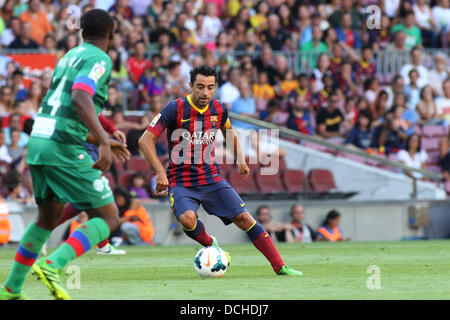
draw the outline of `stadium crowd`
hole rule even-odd
[[[113,62],[113,71],[105,109],[111,111],[111,118],[116,128],[126,133],[128,146],[133,155],[139,155],[137,140],[150,121],[169,100],[189,94],[189,72],[193,67],[204,64],[216,67],[218,74],[217,96],[232,112],[284,126],[308,135],[312,135],[365,150],[370,153],[395,154],[402,149],[398,159],[412,166],[424,167],[428,155],[420,149],[420,139],[409,139],[421,126],[432,125],[447,129],[450,118],[450,89],[448,49],[450,22],[449,0],[395,0],[389,1],[353,0],[331,0],[327,1],[275,0],[262,1],[248,0],[92,0],[72,1],[32,0],[26,1],[6,0],[0,2],[0,40],[3,50],[29,49],[56,54],[57,60],[81,41],[76,23],[68,23],[76,12],[70,4],[76,4],[81,14],[93,8],[107,9],[115,19],[116,28],[108,54]],[[2,118],[0,134],[0,159],[5,197],[32,202],[32,190],[24,161],[28,136],[41,101],[50,86],[51,72],[46,70],[38,76],[25,75],[23,68],[3,53],[0,57],[0,114]],[[391,51],[408,51],[410,62],[388,75],[377,72],[376,57]],[[442,141],[438,157],[446,179],[450,180],[450,152],[446,136]],[[367,28],[368,17],[366,7],[377,3],[382,13],[379,28]],[[147,198],[153,191],[142,189],[142,180],[148,185],[147,177],[136,175],[133,193]],[[146,114],[132,119],[124,114],[126,110],[140,110]],[[157,154],[163,157],[167,154],[167,145],[161,140]],[[241,129],[252,128],[248,123],[233,121],[233,127]],[[433,52],[431,68],[424,63],[424,55]],[[23,79],[31,76],[31,84],[25,88]]]

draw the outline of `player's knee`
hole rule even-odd
[[[255,221],[251,215],[247,212],[243,212],[234,218],[233,221],[240,229],[245,230],[246,230],[252,226],[255,222]]]
[[[189,210],[185,212],[178,217],[178,220],[182,226],[186,229],[190,229],[194,228],[197,220],[197,216],[195,212],[191,210]]]

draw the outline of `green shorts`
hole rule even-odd
[[[109,181],[104,177],[100,177],[101,171],[94,169],[90,166],[76,167],[62,167],[46,165],[29,165],[33,186],[35,198],[37,204],[44,204],[46,200],[51,200],[62,203],[69,203],[79,210],[95,209],[114,202],[114,197],[109,185]]]

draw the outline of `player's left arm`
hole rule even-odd
[[[222,132],[224,138],[227,143],[230,138],[233,142],[233,154],[239,169],[241,175],[243,180],[247,179],[250,173],[250,170],[247,165],[245,161],[245,156],[240,145],[238,136],[234,130],[228,117],[228,112],[225,106],[223,106],[224,110],[224,113],[222,118],[222,122],[220,128]]]

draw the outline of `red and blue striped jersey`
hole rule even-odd
[[[214,158],[215,154],[215,138],[220,129],[226,129],[231,126],[226,107],[219,100],[212,99],[208,105],[202,109],[194,105],[190,96],[189,96],[172,101],[163,108],[160,113],[156,115],[149,125],[146,129],[158,137],[167,129],[170,162],[167,171],[170,189],[177,184],[188,187],[212,184],[223,180],[220,174],[220,169]]]

